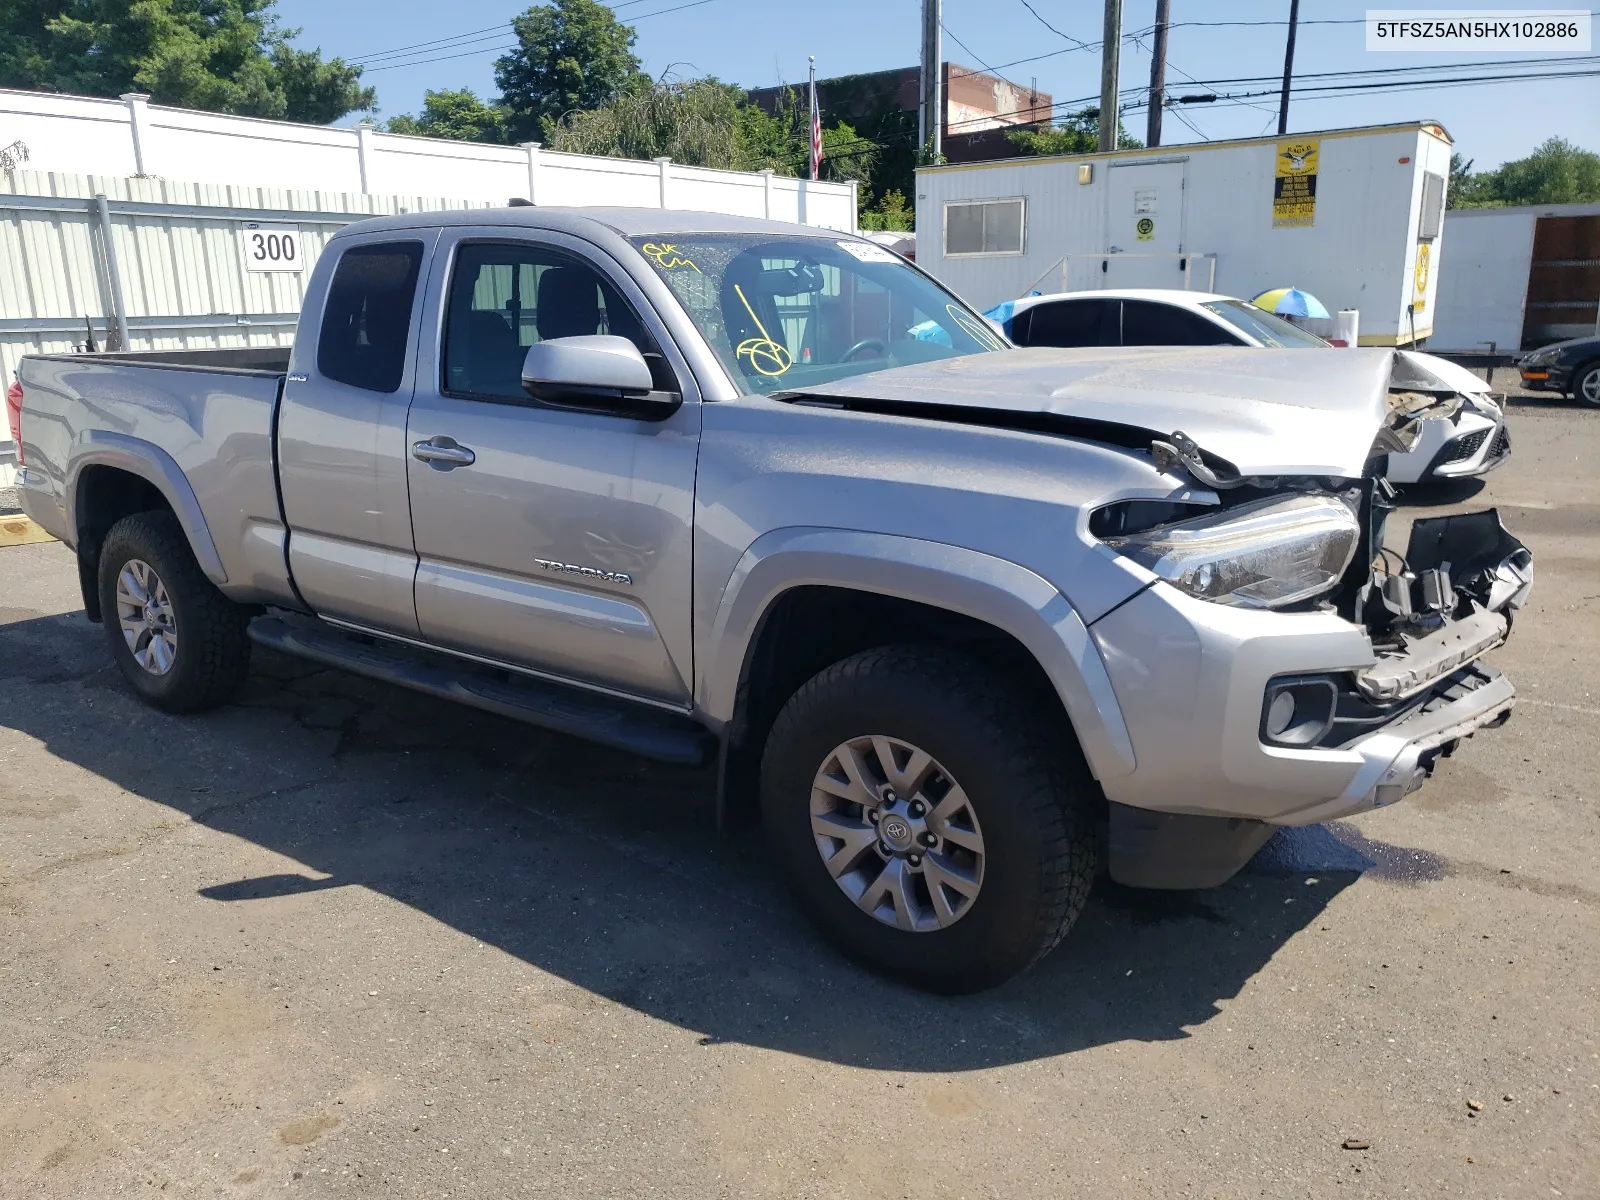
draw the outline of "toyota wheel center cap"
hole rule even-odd
[[[881,822],[879,828],[882,838],[887,845],[896,850],[906,850],[912,845],[913,832],[908,822],[898,815],[891,815]]]

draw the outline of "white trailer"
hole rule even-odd
[[[1531,349],[1563,339],[1600,334],[1600,202],[1517,207],[1454,209],[1447,213],[1444,226],[1452,245],[1449,268],[1441,273],[1432,347],[1436,350],[1497,355]]]
[[[982,309],[1023,294],[1114,287],[1176,287],[1249,297],[1274,287],[1293,286],[1309,291],[1330,308],[1359,310],[1361,345],[1392,345],[1424,340],[1432,332],[1451,144],[1447,131],[1432,121],[1085,155],[1025,158],[920,168],[917,173],[917,262]]]

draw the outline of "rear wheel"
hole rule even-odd
[[[1051,745],[1050,727],[973,659],[937,647],[891,647],[867,651],[835,664],[806,683],[781,711],[766,745],[762,787],[764,815],[779,856],[807,913],[845,952],[865,965],[932,990],[955,993],[991,987],[1025,969],[1058,942],[1080,913],[1094,876],[1097,839],[1089,802],[1094,790],[1066,747]]]
[[[98,583],[103,624],[113,655],[126,680],[153,706],[171,712],[194,712],[225,703],[243,679],[249,662],[248,611],[226,599],[203,574],[175,517],[165,512],[145,512],[122,519],[108,532],[101,548]]]
[[[1574,376],[1573,394],[1575,399],[1592,406],[1600,406],[1600,360],[1580,367]]]

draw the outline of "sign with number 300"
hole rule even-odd
[[[250,222],[244,225],[242,232],[242,254],[246,270],[256,272],[303,271],[305,263],[298,229],[291,225],[272,225]]]

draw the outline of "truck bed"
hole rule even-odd
[[[215,349],[108,352],[67,356],[80,361],[92,361],[124,366],[145,366],[197,370],[224,373],[284,375],[287,371],[292,348],[284,347],[242,347]]]
[[[21,492],[24,510],[49,532],[73,546],[93,514],[84,511],[102,486],[117,487],[119,476],[134,475],[159,489],[188,531],[202,569],[230,598],[249,603],[294,603],[284,552],[286,536],[275,476],[274,422],[291,351],[286,346],[224,349],[24,356],[18,369],[24,392],[22,421],[25,461]],[[92,486],[77,486],[93,472]]]

